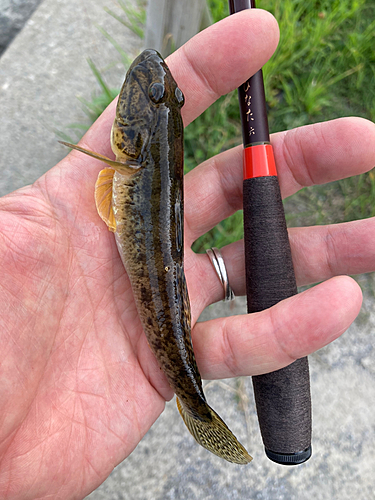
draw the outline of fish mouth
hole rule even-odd
[[[159,52],[158,52],[154,49],[145,49],[133,62],[129,68],[129,72],[133,70],[137,65],[141,64],[147,60],[151,58],[156,58],[159,62],[163,62],[163,59]]]

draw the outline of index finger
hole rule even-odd
[[[215,101],[221,96],[237,88],[264,65],[276,49],[279,37],[278,25],[274,17],[269,13],[260,9],[249,9],[228,17],[199,33],[178,50],[169,56],[166,61],[178,85],[185,95],[185,106],[181,109],[185,127],[197,117]]]
[[[166,61],[178,85],[185,95],[185,104],[181,110],[185,127],[196,118],[216,100],[239,86],[266,63],[276,49],[279,37],[279,32],[277,22],[271,14],[260,9],[251,9],[230,16],[202,31],[168,57]],[[87,148],[108,156],[113,157],[110,145],[110,131],[115,114],[116,99],[106,109],[85,135],[82,141],[83,147]],[[236,50],[241,46],[243,50]]]

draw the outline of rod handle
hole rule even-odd
[[[249,313],[261,311],[297,293],[297,290],[287,229],[277,175],[246,178],[243,184],[244,230],[247,302]],[[311,403],[308,362],[306,358],[301,358],[288,366],[274,372],[253,377],[253,382],[259,423],[267,456],[274,462],[291,465],[305,462],[311,455]]]

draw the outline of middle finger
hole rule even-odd
[[[360,118],[343,118],[328,122],[311,125],[273,135],[271,140],[274,145],[275,160],[278,169],[280,186],[283,197],[289,196],[304,186],[329,182],[365,172],[371,169],[375,164],[375,124]],[[187,175],[185,185],[185,199],[186,243],[190,246],[196,239],[242,207],[242,145],[208,160]],[[357,137],[361,138],[361,148],[358,144]]]

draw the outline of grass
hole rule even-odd
[[[257,5],[272,12],[279,22],[281,35],[280,43],[273,57],[263,68],[268,108],[270,131],[274,132],[343,116],[356,115],[375,121],[375,4],[373,0],[258,0]],[[307,188],[285,201],[288,224],[299,225],[332,223],[368,217],[375,215],[375,176],[373,172],[327,185]],[[185,170],[189,171],[203,161],[241,142],[237,91],[221,98],[204,113],[185,129]],[[242,237],[242,213],[238,212],[195,242],[194,250],[200,252],[212,246],[220,247]],[[109,10],[107,12],[142,37],[145,18],[144,2],[140,2],[136,10],[122,0],[119,5],[122,10],[121,15]],[[99,115],[117,91],[107,88],[103,78],[92,64],[92,69],[101,88],[101,94],[84,103],[92,119]],[[227,0],[207,0],[215,22],[228,15]],[[111,41],[118,52],[125,67],[130,63],[127,56],[111,35],[101,29],[104,36]]]

